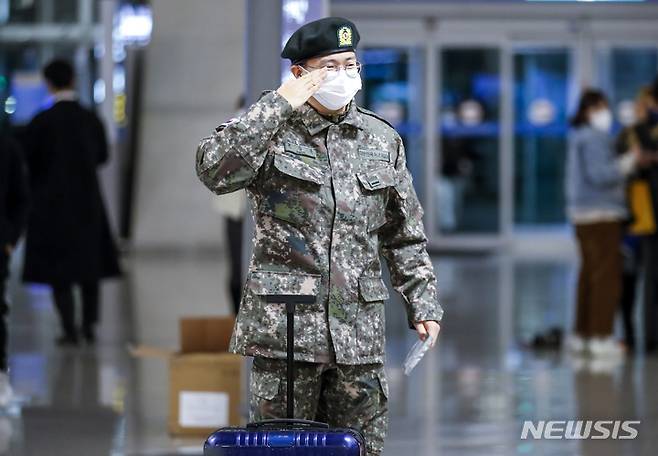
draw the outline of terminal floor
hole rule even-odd
[[[438,256],[434,257],[445,315],[438,344],[408,377],[403,375],[401,364],[416,334],[407,328],[402,305],[397,297],[387,302],[387,370],[390,386],[390,424],[384,455],[561,455],[606,456],[658,454],[658,358],[636,355],[621,362],[601,362],[560,352],[537,352],[526,347],[535,331],[571,325],[576,263],[573,258],[556,260],[518,259],[507,256]],[[103,288],[103,323],[96,348],[61,349],[52,344],[59,331],[48,288],[21,286],[14,277],[9,287],[13,298],[10,322],[11,378],[17,398],[8,409],[0,412],[0,454],[19,456],[128,456],[201,454],[202,439],[174,438],[167,435],[168,381],[166,360],[158,357],[134,358],[127,349],[132,343],[175,349],[178,344],[178,320],[181,316],[229,314],[228,295],[223,285],[227,267],[220,254],[140,254],[123,259],[127,273],[123,281],[107,282]],[[641,420],[635,440],[542,440],[520,439],[524,420]],[[249,369],[249,359],[245,359],[245,372]]]

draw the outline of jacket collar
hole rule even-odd
[[[314,135],[326,128],[334,124],[331,120],[320,114],[308,103],[305,103],[300,109],[300,114],[303,122],[309,132],[309,134]],[[363,121],[361,115],[357,109],[356,104],[353,100],[348,107],[347,114],[344,119],[337,124],[348,124],[360,129],[363,129]]]

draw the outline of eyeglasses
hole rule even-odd
[[[344,68],[346,73],[348,77],[354,78],[358,76],[362,68],[362,64],[359,62],[351,62],[346,65],[340,65],[328,64],[321,67],[315,67],[306,65],[304,69],[308,68],[315,69],[320,69],[325,68],[327,71],[327,79],[332,79],[338,75],[340,69]]]

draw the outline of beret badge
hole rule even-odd
[[[346,25],[341,27],[337,29],[338,43],[338,47],[352,47],[353,43],[352,36],[352,28]]]

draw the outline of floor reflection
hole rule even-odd
[[[573,259],[538,261],[501,256],[442,256],[435,259],[445,317],[438,348],[430,351],[409,377],[403,375],[402,363],[416,336],[406,325],[402,303],[396,298],[387,303],[387,370],[390,380],[390,426],[384,456],[396,456],[415,452],[430,455],[655,455],[658,401],[658,359],[638,356],[617,363],[576,358],[557,352],[535,352],[524,348],[534,333],[552,326],[570,327],[575,273]],[[178,319],[185,315],[228,315],[229,299],[222,286],[227,270],[220,257],[188,255],[139,255],[126,259],[127,278],[104,286],[103,324],[97,347],[61,350],[52,345],[57,332],[49,291],[42,287],[24,287],[14,281],[10,287],[13,298],[11,317],[11,378],[16,394],[14,405],[0,414],[0,454],[31,456],[200,454],[200,439],[175,439],[166,434],[168,390],[167,361],[161,358],[132,358],[127,351],[128,344],[140,343],[171,348],[178,347]],[[580,419],[642,420],[637,440],[521,440],[523,421]]]

